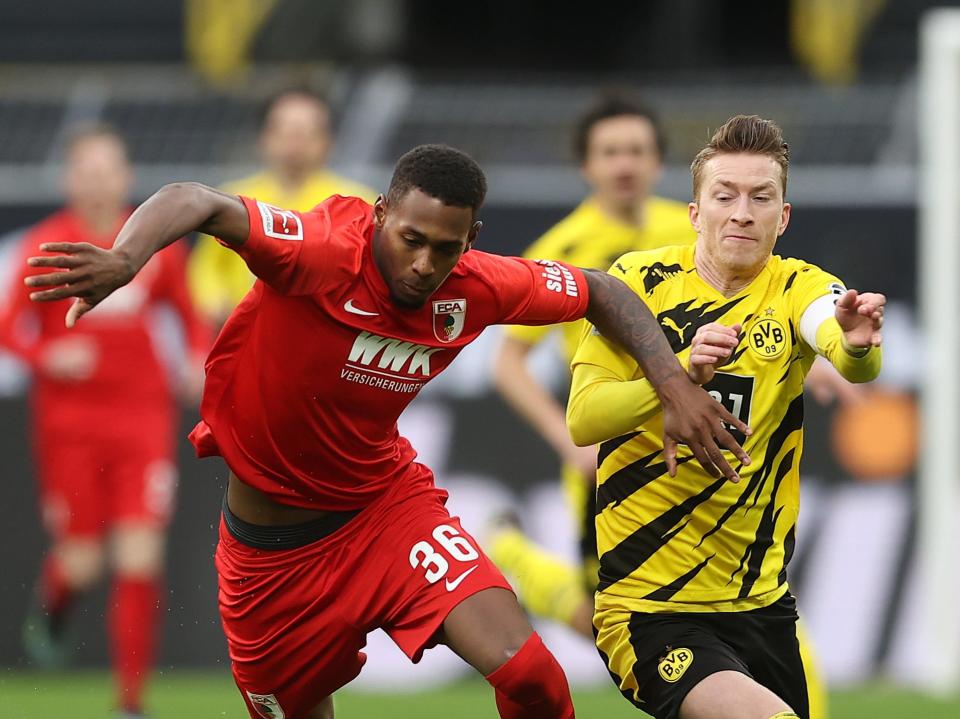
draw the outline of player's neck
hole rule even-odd
[[[603,215],[622,224],[639,228],[645,224],[646,196],[631,203],[618,202],[596,193],[591,197]]]
[[[707,253],[701,251],[697,245],[694,255],[694,263],[699,277],[707,284],[712,287],[725,297],[731,297],[737,294],[749,285],[762,271],[763,265],[752,270],[742,271],[738,270],[732,271],[724,267]]]

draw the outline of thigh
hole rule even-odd
[[[467,599],[487,589],[504,590],[494,604],[498,607],[507,604],[518,610],[508,617],[520,618],[525,627],[530,627],[519,608],[509,584],[500,571],[482,551],[476,541],[461,525],[459,518],[451,516],[444,506],[446,494],[432,488],[392,507],[380,528],[380,535],[365,558],[365,570],[379,577],[378,606],[371,608],[370,614],[379,617],[378,623],[413,662],[418,662],[424,650],[440,642],[444,622],[454,609]],[[484,601],[473,608],[479,612],[487,606]]]
[[[809,719],[809,702],[805,671],[797,635],[797,619],[795,599],[789,593],[768,607],[743,613],[743,620],[731,625],[728,640],[737,647],[755,679],[785,701],[801,719]]]
[[[162,528],[168,525],[172,517],[179,474],[173,459],[171,432],[165,427],[162,433],[151,430],[131,439],[104,447],[103,452],[108,458],[106,480],[109,492],[109,521],[113,523],[119,522],[155,525]]]
[[[718,637],[698,616],[689,614],[646,614],[617,609],[599,609],[594,618],[598,649],[612,678],[625,698],[638,708],[658,719],[673,719],[679,715],[680,706],[689,692],[704,679],[719,672],[730,671],[750,676],[750,672],[731,646]]]
[[[357,626],[351,614],[353,602],[342,570],[351,566],[350,551],[345,542],[324,540],[296,550],[263,551],[247,547],[232,537],[221,522],[220,539],[216,553],[220,615],[227,640],[234,678],[253,716],[305,717],[327,697],[358,675],[364,663],[365,630]],[[375,592],[375,583],[367,591]]]
[[[46,529],[57,542],[71,538],[98,539],[105,533],[107,515],[105,511],[108,499],[106,488],[103,483],[104,469],[103,458],[96,447],[86,442],[75,442],[66,437],[55,440],[44,433],[37,444],[37,466],[42,517]]]

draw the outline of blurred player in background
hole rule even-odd
[[[190,357],[179,380],[196,402],[203,382],[202,362],[209,345],[209,332],[192,308],[185,280],[185,258],[182,247],[172,247],[157,255],[134,280],[103,305],[97,317],[78,331],[68,331],[63,320],[71,303],[64,301],[41,305],[31,303],[22,280],[29,269],[22,259],[7,295],[0,324],[0,341],[27,363],[32,372],[32,434],[44,525],[53,542],[45,558],[33,606],[23,633],[28,654],[40,666],[57,665],[67,658],[66,620],[75,596],[94,585],[108,565],[114,582],[109,602],[109,636],[118,684],[120,709],[132,717],[140,713],[142,692],[153,658],[160,623],[165,534],[173,510],[176,484],[175,435],[179,413],[168,374],[151,338],[151,312],[165,302],[178,313],[187,335]],[[123,139],[110,128],[97,126],[80,130],[67,141],[64,176],[67,207],[40,223],[26,234],[20,254],[24,258],[38,254],[40,245],[49,242],[82,242],[109,248],[129,215],[128,196],[133,178]]]
[[[754,461],[739,469],[743,482],[716,481],[689,462],[691,454],[659,439],[659,409],[641,369],[598,331],[587,328],[574,358],[568,421],[574,441],[583,446],[599,444],[597,520],[600,573],[594,621],[597,646],[622,694],[656,719],[764,719],[809,716],[805,671],[797,638],[795,600],[788,590],[786,566],[794,549],[799,499],[799,466],[802,449],[803,381],[817,354],[826,357],[850,382],[868,382],[879,374],[884,295],[846,290],[837,278],[806,262],[771,254],[790,219],[791,206],[784,201],[789,155],[779,127],[758,117],[737,116],[721,127],[692,163],[693,199],[688,212],[699,237],[695,246],[630,253],[615,261],[610,273],[621,278],[651,307],[690,377],[754,429],[752,436],[740,436]],[[653,267],[672,268],[653,276]]]
[[[330,106],[322,96],[307,89],[291,89],[278,94],[266,106],[259,142],[260,153],[266,166],[264,170],[256,174],[227,184],[223,189],[228,193],[254,197],[271,205],[306,212],[333,194],[358,196],[372,203],[376,195],[372,189],[342,177],[325,167],[333,148],[334,141]],[[201,235],[189,258],[188,271],[190,289],[196,304],[218,327],[250,289],[255,278],[239,256],[224,251],[211,236]]]
[[[638,100],[626,94],[608,94],[597,99],[576,124],[573,149],[590,192],[580,205],[528,248],[524,256],[549,258],[604,271],[626,252],[695,242],[696,236],[689,222],[686,204],[652,195],[662,170],[664,139],[656,115]],[[532,425],[556,452],[562,463],[562,482],[579,528],[582,570],[551,555],[535,545],[519,528],[506,521],[487,538],[491,558],[511,577],[524,604],[534,614],[565,623],[592,641],[593,592],[597,582],[597,559],[594,509],[597,448],[576,446],[570,438],[563,407],[548,387],[527,368],[527,359],[533,349],[559,330],[566,366],[572,360],[582,329],[582,321],[555,326],[509,326],[494,362],[495,386],[514,409]]]
[[[236,679],[252,716],[331,717],[333,693],[360,673],[367,632],[381,626],[414,662],[426,648],[445,643],[492,684],[500,716],[516,719],[570,719],[573,708],[563,671],[532,628],[502,575],[445,507],[446,495],[397,429],[397,418],[410,401],[491,323],[553,323],[586,317],[622,343],[644,368],[663,402],[666,435],[688,444],[709,473],[737,478],[718,447],[733,449],[741,463],[750,461],[722,425],[723,419],[746,433],[750,429],[688,379],[644,303],[612,275],[559,263],[500,257],[471,249],[482,224],[475,218],[487,192],[484,174],[471,158],[452,148],[430,145],[413,149],[398,160],[388,192],[372,207],[360,198],[333,197],[309,212],[295,212],[190,183],[167,186],[142,205],[122,229],[112,250],[54,242],[39,249],[63,254],[29,258],[30,266],[55,268],[27,279],[38,301],[80,296],[67,319],[69,325],[132,279],[153,254],[188,231],[205,230],[236,251],[260,279],[227,321],[210,355],[201,420],[191,436],[200,456],[222,455],[231,469],[217,553],[221,612]]]

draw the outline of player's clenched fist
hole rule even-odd
[[[689,361],[688,374],[693,381],[701,385],[705,384],[713,378],[717,366],[724,364],[731,356],[739,341],[740,323],[729,327],[718,323],[710,323],[700,327],[692,339]]]

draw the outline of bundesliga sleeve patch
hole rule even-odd
[[[303,241],[303,229],[300,217],[295,213],[289,210],[284,210],[257,200],[257,204],[262,222],[264,236],[280,239],[295,241]]]

